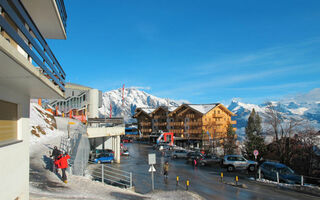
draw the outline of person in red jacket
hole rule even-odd
[[[57,164],[58,168],[61,168],[62,174],[62,181],[66,183],[67,183],[66,169],[68,168],[68,159],[70,159],[70,157],[66,152],[65,154],[61,156],[62,157],[58,159],[56,164]]]

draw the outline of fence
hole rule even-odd
[[[301,175],[300,178],[300,180],[296,180],[295,182],[302,186],[320,186],[320,178],[315,177],[305,176]],[[278,183],[283,182],[280,177],[278,172],[275,172],[275,181]],[[260,180],[262,179],[262,175],[260,167],[258,170],[258,179]]]
[[[104,164],[98,164],[91,162],[90,161],[91,166],[89,172],[93,179],[94,180],[99,181],[103,183],[123,188],[127,188],[130,189],[133,187],[132,176],[132,172],[129,172],[111,167]]]
[[[66,137],[62,137],[61,140],[60,145],[60,149],[66,152],[68,152],[71,158],[69,163],[71,172],[72,174],[77,175],[84,176],[87,166],[89,157],[90,147],[88,137],[87,137],[85,129],[86,129],[84,125],[79,124],[76,128],[76,129],[71,131],[70,136],[70,138]]]

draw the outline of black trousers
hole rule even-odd
[[[63,168],[61,169],[62,171],[62,181],[66,181],[67,180],[66,169],[67,168]]]

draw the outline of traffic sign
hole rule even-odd
[[[156,172],[156,170],[152,164],[149,169],[149,172]]]
[[[152,153],[153,154],[148,154],[148,159],[149,165],[157,164],[156,163],[156,154]]]
[[[257,158],[257,157],[259,154],[258,150],[254,150],[253,153],[255,157],[256,160]]]

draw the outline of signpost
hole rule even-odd
[[[153,165],[156,164],[156,154],[152,153],[153,154],[148,154],[148,162],[150,166],[149,171],[150,173],[151,171],[152,186],[152,192],[154,189],[154,173],[156,170]]]
[[[70,138],[70,125],[74,125],[76,123],[74,122],[68,122],[67,131],[68,129],[68,138]]]

